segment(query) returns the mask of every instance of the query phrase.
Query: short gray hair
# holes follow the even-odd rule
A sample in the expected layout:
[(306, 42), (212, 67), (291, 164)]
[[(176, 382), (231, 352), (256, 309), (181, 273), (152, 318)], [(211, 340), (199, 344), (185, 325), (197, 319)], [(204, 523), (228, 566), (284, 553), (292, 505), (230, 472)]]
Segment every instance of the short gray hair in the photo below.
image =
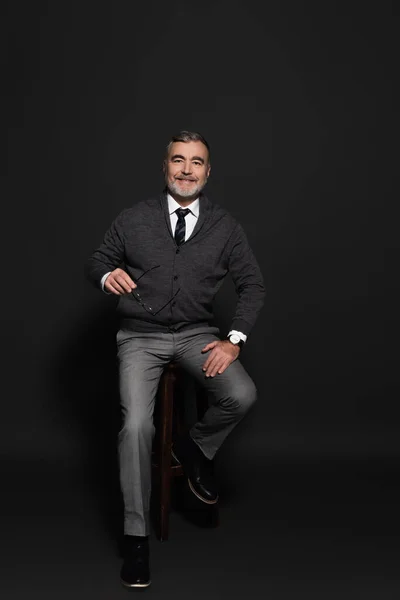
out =
[(210, 147), (208, 143), (202, 135), (196, 132), (187, 131), (183, 130), (176, 135), (172, 136), (166, 148), (166, 158), (168, 155), (170, 150), (173, 143), (178, 142), (183, 142), (185, 143), (193, 141), (199, 141), (205, 145), (208, 151), (208, 161), (210, 164)]

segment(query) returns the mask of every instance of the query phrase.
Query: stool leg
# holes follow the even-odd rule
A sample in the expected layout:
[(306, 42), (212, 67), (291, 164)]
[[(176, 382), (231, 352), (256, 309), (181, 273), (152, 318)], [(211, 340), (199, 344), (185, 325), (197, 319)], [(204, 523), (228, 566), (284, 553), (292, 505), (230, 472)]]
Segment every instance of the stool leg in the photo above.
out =
[(172, 434), (173, 396), (175, 377), (173, 373), (168, 372), (162, 376), (161, 389), (161, 395), (160, 418), (161, 428), (160, 451), (160, 540), (164, 541), (168, 540), (171, 485), (171, 456)]

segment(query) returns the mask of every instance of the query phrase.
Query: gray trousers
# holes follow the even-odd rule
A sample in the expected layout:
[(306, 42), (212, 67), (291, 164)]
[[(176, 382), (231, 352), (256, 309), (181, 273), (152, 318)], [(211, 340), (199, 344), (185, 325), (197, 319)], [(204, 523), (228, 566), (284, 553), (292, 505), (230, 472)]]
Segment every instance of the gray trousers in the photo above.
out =
[(202, 349), (206, 344), (219, 339), (217, 327), (200, 327), (176, 333), (141, 333), (120, 329), (117, 334), (120, 395), (123, 423), (118, 438), (120, 477), (121, 488), (124, 504), (124, 532), (128, 535), (148, 535), (150, 530), (149, 515), (151, 487), (151, 455), (154, 432), (153, 414), (157, 390), (163, 369), (173, 359), (207, 389), (210, 405), (203, 418), (192, 427), (189, 433), (208, 459), (212, 459), (227, 436), (245, 415), (256, 400), (257, 391), (252, 380), (238, 360), (234, 361), (224, 372), (213, 377), (205, 377), (202, 367), (210, 352), (202, 353)]

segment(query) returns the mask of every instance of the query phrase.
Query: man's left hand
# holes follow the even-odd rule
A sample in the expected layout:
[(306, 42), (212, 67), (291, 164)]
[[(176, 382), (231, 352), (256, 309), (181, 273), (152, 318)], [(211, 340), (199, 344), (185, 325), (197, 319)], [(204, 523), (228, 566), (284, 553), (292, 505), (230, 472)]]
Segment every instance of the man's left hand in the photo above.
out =
[(231, 343), (229, 340), (215, 341), (208, 344), (202, 349), (202, 354), (211, 350), (211, 352), (202, 368), (206, 377), (214, 377), (217, 373), (220, 374), (224, 372), (229, 365), (237, 359), (240, 352), (240, 347)]

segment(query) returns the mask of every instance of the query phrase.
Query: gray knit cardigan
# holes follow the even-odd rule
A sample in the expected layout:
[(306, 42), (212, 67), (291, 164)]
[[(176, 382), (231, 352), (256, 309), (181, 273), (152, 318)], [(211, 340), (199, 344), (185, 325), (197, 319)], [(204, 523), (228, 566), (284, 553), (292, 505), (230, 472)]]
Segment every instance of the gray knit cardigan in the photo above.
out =
[(204, 194), (200, 194), (200, 207), (198, 220), (190, 238), (178, 247), (171, 230), (166, 191), (160, 196), (139, 202), (118, 215), (106, 233), (103, 242), (86, 263), (85, 272), (88, 279), (99, 288), (102, 275), (119, 267), (123, 268), (135, 282), (142, 274), (136, 288), (145, 304), (151, 307), (153, 314), (148, 311), (130, 293), (119, 297), (117, 311), (121, 318), (121, 325), (136, 331), (176, 331), (213, 323), (213, 300), (229, 271), (238, 296), (235, 313), (230, 328), (249, 335), (264, 301), (265, 291), (261, 272), (242, 227), (225, 209), (210, 201)]

